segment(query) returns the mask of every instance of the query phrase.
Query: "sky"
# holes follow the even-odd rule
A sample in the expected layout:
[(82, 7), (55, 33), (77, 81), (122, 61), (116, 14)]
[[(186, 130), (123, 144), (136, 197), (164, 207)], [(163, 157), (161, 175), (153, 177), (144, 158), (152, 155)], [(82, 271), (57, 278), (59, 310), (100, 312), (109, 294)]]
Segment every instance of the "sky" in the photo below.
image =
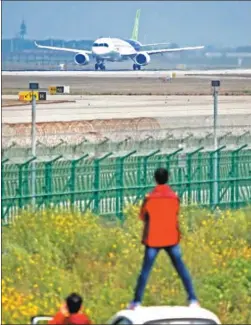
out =
[(141, 7), (141, 12), (139, 32), (139, 41), (144, 42), (173, 42), (183, 46), (203, 45), (230, 46), (251, 45), (251, 1), (36, 1), (32, 0), (26, 1), (18, 1), (2, 0), (2, 38), (12, 38), (18, 33), (21, 21), (25, 20), (27, 27), (27, 38), (39, 40), (51, 38), (70, 40), (90, 39), (94, 40), (100, 36), (130, 38), (134, 22), (136, 10)]

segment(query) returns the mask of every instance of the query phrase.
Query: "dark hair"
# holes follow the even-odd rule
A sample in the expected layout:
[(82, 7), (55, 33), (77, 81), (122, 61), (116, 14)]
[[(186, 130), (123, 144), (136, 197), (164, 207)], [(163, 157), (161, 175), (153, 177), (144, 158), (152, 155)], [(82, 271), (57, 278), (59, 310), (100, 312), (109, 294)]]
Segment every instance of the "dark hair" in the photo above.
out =
[(156, 183), (160, 185), (164, 184), (168, 182), (168, 173), (167, 169), (163, 168), (159, 168), (155, 171), (154, 175)]
[(82, 300), (81, 296), (75, 293), (73, 293), (66, 298), (66, 303), (70, 314), (76, 313), (80, 310), (82, 303), (83, 300)]

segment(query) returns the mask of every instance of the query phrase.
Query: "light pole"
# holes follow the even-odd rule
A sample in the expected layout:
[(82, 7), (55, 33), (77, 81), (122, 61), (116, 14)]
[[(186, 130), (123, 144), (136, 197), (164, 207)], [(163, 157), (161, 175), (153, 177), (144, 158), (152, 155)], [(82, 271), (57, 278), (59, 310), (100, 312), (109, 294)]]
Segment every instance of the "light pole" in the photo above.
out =
[[(31, 132), (32, 142), (32, 156), (35, 157), (36, 155), (36, 98), (32, 90), (32, 128)], [(31, 187), (32, 191), (32, 207), (35, 208), (35, 197), (36, 193), (35, 189), (36, 181), (36, 165), (35, 161), (32, 161), (32, 182)]]
[[(36, 158), (36, 97), (34, 93), (34, 90), (38, 90), (39, 88), (39, 84), (37, 83), (29, 83), (29, 89), (31, 90), (32, 94), (32, 121), (31, 136), (32, 156)], [(35, 209), (36, 201), (36, 162), (32, 160), (32, 166), (31, 183), (31, 187), (32, 205), (33, 209)]]
[(218, 196), (219, 198), (218, 191), (219, 191), (218, 186), (218, 176), (219, 178), (218, 171), (218, 150), (217, 152), (218, 146), (218, 137), (217, 133), (218, 129), (218, 93), (220, 85), (220, 81), (218, 80), (213, 80), (212, 79), (211, 84), (213, 90), (214, 104), (214, 119), (213, 123), (214, 131), (214, 185), (213, 189), (214, 193), (213, 198), (214, 196), (214, 206), (215, 208), (218, 204)]

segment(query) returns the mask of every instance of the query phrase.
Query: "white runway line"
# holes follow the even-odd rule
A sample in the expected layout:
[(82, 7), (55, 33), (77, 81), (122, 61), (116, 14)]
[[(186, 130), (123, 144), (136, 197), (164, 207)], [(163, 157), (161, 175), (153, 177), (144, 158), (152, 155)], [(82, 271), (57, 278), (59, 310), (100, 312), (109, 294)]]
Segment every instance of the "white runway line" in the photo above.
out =
[(224, 76), (231, 75), (251, 75), (251, 69), (237, 69), (231, 70), (192, 70), (191, 71), (187, 70), (183, 71), (179, 70), (167, 71), (2, 71), (2, 76), (35, 76), (54, 77), (58, 76), (65, 77), (63, 76), (84, 77), (118, 77), (122, 78), (131, 77), (164, 77), (171, 76), (173, 72), (178, 76), (195, 75), (193, 76), (200, 75), (204, 75), (204, 76), (208, 75), (212, 76), (213, 75), (220, 75)]

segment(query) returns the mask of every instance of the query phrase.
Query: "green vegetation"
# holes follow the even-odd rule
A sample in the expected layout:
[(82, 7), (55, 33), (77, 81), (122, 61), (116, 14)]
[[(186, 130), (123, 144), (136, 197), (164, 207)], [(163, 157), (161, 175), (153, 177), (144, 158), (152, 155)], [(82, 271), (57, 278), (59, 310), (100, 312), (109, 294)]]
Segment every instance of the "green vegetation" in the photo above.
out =
[[(51, 211), (34, 213), (25, 213), (17, 218), (14, 224), (3, 228), (2, 266), (2, 303), (4, 324), (28, 324), (30, 317), (39, 314), (54, 314), (63, 298), (73, 290), (83, 294), (86, 311), (94, 322), (106, 322), (114, 313), (123, 308), (131, 299), (143, 256), (143, 247), (140, 243), (141, 224), (137, 217), (138, 206), (128, 206), (126, 212), (127, 219), (124, 224), (112, 223), (94, 216), (89, 212), (84, 215), (63, 211), (59, 212)], [(203, 306), (217, 313), (223, 323), (251, 323), (251, 228), (250, 207), (236, 211), (219, 212), (216, 217), (206, 210), (191, 207), (182, 209), (180, 217), (183, 237), (182, 246), (185, 260), (193, 277), (198, 295)], [(144, 305), (174, 305), (185, 304), (186, 296), (180, 281), (165, 254), (161, 253), (151, 276), (144, 298)]]

